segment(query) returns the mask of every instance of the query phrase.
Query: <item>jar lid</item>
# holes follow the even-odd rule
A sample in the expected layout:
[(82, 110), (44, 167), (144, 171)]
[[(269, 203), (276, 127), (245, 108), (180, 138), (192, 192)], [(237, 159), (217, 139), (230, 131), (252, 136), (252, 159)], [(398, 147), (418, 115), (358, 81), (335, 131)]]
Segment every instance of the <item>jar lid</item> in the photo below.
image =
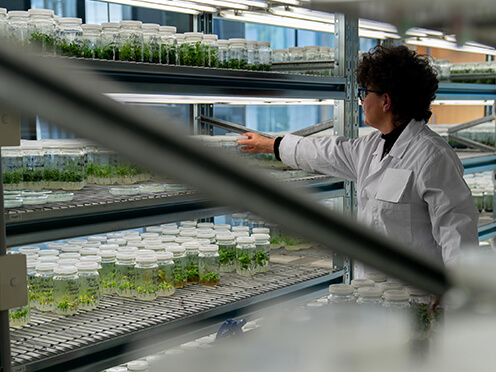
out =
[(57, 263), (49, 262), (45, 262), (47, 263), (38, 263), (35, 268), (36, 268), (37, 271), (53, 271), (53, 270), (57, 265)]
[(103, 235), (93, 235), (95, 236), (90, 236), (88, 237), (88, 241), (94, 241), (105, 242), (107, 241), (107, 237)]
[(102, 259), (102, 257), (98, 255), (94, 255), (92, 256), (87, 256), (81, 257), (80, 261), (89, 262), (101, 263)]
[[(57, 256), (41, 256), (43, 257), (39, 257), (37, 261), (41, 263), (48, 262), (58, 262), (60, 258)], [(35, 261), (32, 262), (36, 262), (36, 259)]]
[[(30, 255), (26, 255), (26, 260), (27, 262), (32, 261), (37, 261), (39, 259), (39, 255), (37, 254), (32, 254)], [(19, 252), (11, 252), (10, 250), (9, 254), (15, 254)]]
[(195, 36), (202, 36), (203, 38), (204, 33), (202, 32), (185, 32), (182, 34), (186, 37)]
[(65, 258), (63, 259), (59, 259), (57, 263), (58, 265), (65, 266), (71, 266), (76, 265), (77, 261), (78, 262), (80, 261), (77, 259), (73, 259)]
[(172, 252), (156, 252), (155, 255), (158, 261), (159, 260), (169, 260), (173, 258), (173, 256)]
[(54, 11), (49, 9), (29, 9), (28, 12), (29, 15), (39, 15), (54, 16)]
[(199, 345), (197, 342), (193, 341), (183, 344), (179, 347), (184, 350), (193, 350), (198, 349)]
[(306, 50), (315, 50), (319, 51), (320, 50), (320, 46), (307, 46), (303, 48)]
[(173, 26), (160, 26), (160, 31), (175, 33), (177, 32), (177, 28)]
[(249, 232), (247, 231), (240, 231), (238, 232), (233, 232), (233, 234), (232, 235), (237, 239), (241, 237), (249, 237)]
[(242, 38), (229, 38), (228, 40), (230, 44), (244, 44), (246, 43), (246, 39)]
[(129, 230), (131, 231), (127, 231), (123, 232), (123, 237), (125, 238), (129, 236), (139, 236), (140, 234), (140, 232), (135, 230)]
[(27, 255), (35, 254), (39, 254), (40, 250), (41, 249), (37, 246), (23, 246), (18, 249), (19, 253), (21, 253)]
[(143, 29), (143, 30), (152, 31), (158, 31), (161, 25), (152, 23), (147, 23), (142, 25)]
[(232, 232), (249, 231), (249, 227), (247, 226), (233, 226), (232, 228)]
[(300, 52), (304, 51), (304, 48), (302, 47), (291, 47), (287, 49), (290, 51), (288, 52)]
[(215, 225), (214, 226), (214, 230), (229, 230), (231, 229), (231, 225), (227, 224), (217, 224)]
[(372, 280), (377, 283), (380, 282), (385, 282), (387, 279), (387, 275), (379, 272), (371, 272), (364, 275), (365, 278), (368, 279)]
[(115, 22), (103, 22), (102, 24), (101, 22), (101, 27), (104, 28), (119, 28), (119, 23)]
[(405, 301), (409, 299), (409, 293), (403, 290), (388, 290), (383, 293), (383, 297), (387, 300), (398, 301)]
[[(248, 214), (246, 213), (234, 213), (230, 216), (232, 216), (232, 218), (237, 219), (244, 219), (248, 217)], [(243, 39), (234, 39), (237, 40), (245, 40)], [(239, 134), (233, 134), (237, 136)], [(231, 40), (230, 38), (229, 40)]]
[(270, 235), (266, 234), (252, 234), (251, 237), (252, 237), (256, 240), (254, 241), (265, 241), (270, 239)]
[(0, 8), (0, 14), (6, 14), (7, 13), (7, 9), (5, 8)]
[(29, 17), (29, 13), (26, 11), (9, 11), (8, 14), (9, 17), (25, 17), (25, 18)]
[(99, 246), (100, 251), (101, 250), (117, 250), (119, 249), (119, 245), (117, 244), (103, 244)]
[(125, 247), (120, 247), (116, 250), (119, 252), (136, 252), (140, 249), (138, 247), (134, 246), (123, 246)]
[(229, 43), (229, 41), (227, 40), (218, 40), (218, 45), (221, 46), (227, 46)]
[(214, 223), (208, 222), (200, 222), (202, 223), (198, 223), (196, 227), (199, 228), (214, 228)]
[(270, 47), (271, 44), (270, 41), (258, 41), (258, 45), (261, 46), (265, 46)]
[(61, 265), (59, 264), (58, 266), (54, 268), (54, 274), (75, 274), (77, 273), (77, 269), (75, 265)]
[(133, 242), (140, 241), (142, 240), (141, 236), (137, 235), (129, 235), (131, 236), (126, 235), (122, 238), (129, 242)]
[(253, 234), (270, 234), (270, 229), (268, 228), (253, 228), (252, 231)]
[(99, 256), (103, 258), (115, 258), (117, 253), (117, 251), (115, 250), (99, 250), (98, 255)]
[(195, 239), (191, 237), (186, 237), (182, 236), (184, 237), (177, 237), (175, 240), (175, 242), (181, 244), (187, 242), (192, 241)]
[(128, 362), (127, 365), (128, 370), (137, 371), (144, 370), (148, 369), (148, 362), (139, 360), (136, 361)]
[(159, 234), (155, 232), (145, 232), (141, 234), (141, 238), (144, 239), (150, 239), (155, 238), (155, 239), (159, 237)]
[(380, 288), (376, 287), (362, 287), (358, 288), (358, 295), (361, 297), (375, 297), (379, 298), (381, 297), (383, 292)]
[(200, 244), (196, 241), (192, 241), (190, 242), (186, 242), (182, 244), (186, 251), (192, 251), (197, 250), (200, 248)]
[(89, 242), (82, 244), (82, 246), (83, 248), (88, 247), (94, 247), (98, 248), (102, 245), (100, 244), (102, 243), (94, 241), (96, 242)]
[(188, 226), (195, 227), (197, 226), (197, 222), (192, 220), (188, 220), (190, 221), (182, 221), (180, 222), (180, 226)]
[(234, 240), (234, 236), (232, 235), (225, 234), (221, 235), (217, 235), (216, 238), (217, 241), (230, 241)]
[(119, 260), (134, 260), (136, 257), (136, 252), (127, 251), (125, 252), (118, 251), (116, 255), (116, 258)]
[(207, 34), (203, 36), (203, 40), (212, 41), (217, 41), (218, 39), (218, 35), (214, 34)]
[(180, 246), (180, 244), (173, 242), (169, 242), (171, 243), (164, 243), (166, 249), (168, 249), (170, 247), (176, 247)]
[(329, 286), (329, 291), (331, 294), (342, 295), (348, 295), (353, 294), (354, 290), (354, 289), (351, 285), (343, 284), (334, 284)]
[(138, 256), (136, 258), (136, 263), (156, 263), (157, 261), (156, 255), (147, 253), (146, 254), (142, 254), (142, 252), (139, 252)]
[(128, 372), (128, 368), (127, 367), (117, 366), (116, 367), (112, 367), (105, 370), (105, 372)]
[(82, 255), (97, 255), (99, 251), (99, 248), (93, 247), (84, 247), (86, 248), (81, 248), (80, 253)]
[(61, 253), (59, 256), (59, 258), (64, 259), (79, 259), (81, 256), (81, 254), (77, 252), (69, 252), (67, 253)]
[(369, 287), (373, 287), (375, 286), (375, 282), (373, 280), (361, 278), (362, 279), (354, 279), (351, 281), (351, 285), (355, 288)]
[(384, 293), (384, 291), (393, 290), (400, 290), (402, 289), (402, 285), (400, 283), (396, 282), (381, 282), (383, 283), (378, 283), (378, 288), (380, 288)]
[(210, 245), (204, 245), (200, 246), (200, 252), (217, 252), (218, 250), (218, 245), (212, 244), (208, 244)]
[(202, 232), (197, 234), (197, 238), (200, 239), (210, 239), (215, 238), (215, 234), (212, 230), (212, 232)]
[(165, 244), (160, 241), (156, 243), (154, 243), (150, 242), (145, 244), (145, 249), (156, 251), (165, 250)]
[(110, 244), (115, 244), (119, 246), (124, 245), (126, 245), (126, 239), (120, 238), (109, 238), (108, 240), (107, 238), (107, 243)]
[[(178, 226), (175, 224), (169, 225), (171, 224), (163, 224), (159, 226), (164, 230), (174, 230), (178, 229)], [(196, 222), (195, 225), (194, 227), (196, 227)]]
[(245, 236), (247, 237), (238, 237), (237, 239), (237, 243), (240, 244), (251, 244), (255, 243), (255, 239), (251, 237)]
[(151, 226), (146, 228), (146, 232), (153, 233), (157, 233), (159, 236), (162, 232), (163, 228), (159, 226)]
[(189, 230), (184, 230), (180, 231), (180, 237), (196, 237), (197, 235), (197, 234), (196, 230), (191, 230), (187, 229)]
[(64, 18), (60, 18), (59, 21), (60, 24), (76, 24), (80, 25), (82, 24), (82, 20), (81, 18), (67, 17), (62, 17)]
[(67, 243), (70, 245), (78, 245), (87, 244), (88, 242), (88, 240), (84, 239), (72, 239), (67, 241)]
[(411, 296), (427, 296), (428, 294), (427, 292), (421, 289), (411, 286), (406, 286), (405, 289), (409, 294)]
[[(82, 26), (83, 30), (101, 30), (101, 26), (100, 25), (92, 24), (83, 24)], [(73, 146), (76, 147), (81, 147), (80, 145), (78, 146)]]
[(164, 235), (161, 237), (161, 241), (164, 243), (168, 243), (175, 242), (176, 238), (176, 236), (174, 235)]
[(29, 269), (35, 269), (37, 264), (40, 262), (37, 261), (27, 261), (26, 267)]
[(183, 253), (185, 252), (185, 248), (182, 246), (169, 246), (165, 248), (168, 252), (177, 253)]
[(141, 28), (143, 24), (141, 21), (125, 20), (121, 21), (119, 23), (121, 27), (125, 26), (139, 27)]
[(320, 49), (320, 51), (327, 51), (325, 52), (329, 51), (329, 53), (332, 49), (331, 47), (323, 46), (321, 46)]
[(62, 248), (63, 247), (69, 245), (66, 243), (60, 243), (56, 242), (54, 243), (50, 243), (47, 245), (49, 249), (56, 249), (58, 250)]
[(78, 262), (76, 265), (77, 270), (80, 271), (93, 271), (98, 269), (98, 263), (96, 262), (90, 262), (87, 261), (83, 262)]

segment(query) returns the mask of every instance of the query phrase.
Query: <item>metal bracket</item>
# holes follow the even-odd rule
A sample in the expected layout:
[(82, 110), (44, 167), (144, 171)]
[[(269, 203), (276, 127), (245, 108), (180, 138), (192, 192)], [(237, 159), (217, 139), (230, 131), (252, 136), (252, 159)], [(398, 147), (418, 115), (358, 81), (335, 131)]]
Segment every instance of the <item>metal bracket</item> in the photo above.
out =
[(19, 113), (11, 110), (9, 110), (4, 107), (0, 107), (0, 146), (20, 146), (20, 117)]
[(25, 255), (17, 254), (0, 256), (0, 311), (7, 310), (13, 308), (27, 305), (28, 301), (27, 280), (27, 276), (26, 259)]
[(455, 135), (453, 134), (460, 131), (488, 122), (495, 120), (494, 107), (493, 109), (493, 113), (490, 115), (464, 123), (455, 125), (448, 129), (448, 139), (478, 150), (485, 151), (494, 152), (496, 147), (482, 144), (476, 141), (475, 141)]

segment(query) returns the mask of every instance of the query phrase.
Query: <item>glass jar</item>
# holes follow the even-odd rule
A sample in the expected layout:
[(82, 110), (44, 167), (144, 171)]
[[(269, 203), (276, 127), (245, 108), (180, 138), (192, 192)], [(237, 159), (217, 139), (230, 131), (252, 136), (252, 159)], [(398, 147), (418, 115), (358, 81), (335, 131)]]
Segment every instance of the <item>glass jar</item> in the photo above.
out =
[(45, 182), (45, 187), (49, 189), (61, 189), (62, 187), (60, 180), (60, 144), (43, 144), (42, 151), (43, 151), (44, 163), (43, 177)]
[(133, 297), (136, 295), (135, 282), (135, 263), (136, 253), (130, 252), (117, 252), (116, 256), (115, 273), (115, 284), (116, 282), (115, 293), (122, 297)]
[[(70, 245), (68, 244), (62, 247), (61, 248), (61, 253), (79, 253), (82, 247), (79, 245)], [(65, 257), (68, 258), (72, 258), (70, 257)]]
[(7, 13), (7, 9), (3, 8), (0, 8), (0, 38), (4, 38), (8, 37), (8, 26)]
[(4, 190), (23, 190), (23, 159), (22, 152), (20, 147), (9, 147), (5, 146), (7, 147), (2, 147), (2, 168), (3, 182)]
[(369, 272), (371, 273), (366, 273), (364, 276), (365, 279), (368, 279), (373, 281), (377, 284), (378, 283), (386, 282), (388, 277), (386, 276), (388, 275), (378, 272)]
[(292, 48), (288, 48), (289, 54), (289, 61), (294, 62), (300, 62), (305, 60), (305, 52), (304, 48), (300, 47), (290, 47)]
[(258, 46), (258, 42), (256, 41), (247, 40), (246, 43), (247, 65), (247, 69), (250, 70), (256, 70), (258, 69), (259, 59)]
[(97, 59), (101, 53), (101, 26), (92, 24), (85, 24), (81, 26), (83, 30), (82, 41), (82, 57), (87, 58), (93, 59)]
[(176, 65), (180, 65), (184, 63), (185, 53), (187, 48), (187, 44), (185, 42), (185, 38), (184, 34), (176, 33), (175, 38), (176, 36)]
[(228, 68), (233, 69), (247, 69), (248, 61), (246, 46), (246, 40), (239, 38), (230, 38), (229, 41), (229, 55)]
[(200, 247), (199, 262), (199, 266), (200, 284), (206, 286), (215, 286), (219, 284), (220, 280), (220, 266), (218, 250), (218, 246), (213, 244), (209, 245), (204, 245)]
[(40, 251), (40, 248), (37, 246), (23, 246), (18, 248), (19, 253), (23, 254), (27, 256), (32, 255), (38, 255)]
[(215, 224), (214, 227), (215, 233), (230, 233), (231, 227), (231, 225), (227, 224)]
[(176, 289), (185, 287), (187, 283), (187, 261), (185, 253), (185, 248), (181, 246), (169, 246), (166, 251), (173, 253), (174, 271), (174, 285)]
[(173, 254), (170, 252), (157, 252), (155, 255), (157, 259), (158, 272), (157, 295), (161, 297), (169, 296), (174, 294), (175, 290), (174, 281), (174, 269)]
[(309, 61), (316, 61), (320, 60), (320, 47), (318, 46), (306, 46), (308, 47), (304, 47), (304, 60)]
[(27, 11), (8, 11), (8, 34), (10, 39), (17, 44), (21, 45), (25, 45), (28, 41), (29, 36), (28, 25), (29, 19), (29, 15)]
[(184, 44), (181, 51), (180, 65), (191, 66), (205, 66), (205, 49), (202, 43), (203, 37), (203, 33), (199, 32), (184, 32)]
[(260, 217), (252, 215), (252, 216), (249, 217), (249, 227), (251, 232), (253, 229), (254, 228), (262, 228), (266, 225), (265, 224), (264, 220)]
[(220, 272), (227, 273), (234, 271), (236, 266), (236, 245), (235, 241), (234, 236), (228, 234), (223, 235), (217, 235), (216, 239), (216, 243), (219, 248), (218, 252), (219, 254), (220, 268)]
[(227, 40), (218, 40), (217, 44), (218, 46), (218, 67), (221, 68), (228, 68), (229, 54), (229, 41)]
[(119, 23), (113, 22), (105, 22), (101, 24), (102, 29), (101, 32), (101, 48), (99, 56), (100, 59), (109, 60), (114, 61), (119, 60), (119, 36), (120, 34)]
[(98, 305), (101, 297), (100, 286), (100, 282), (98, 270), (98, 262), (80, 262), (76, 264), (78, 274), (79, 286), (79, 291), (78, 307), (82, 310), (94, 310)]
[(54, 311), (53, 284), (54, 268), (57, 267), (57, 263), (40, 263), (36, 265), (35, 283), (34, 290), (35, 288), (34, 300), (35, 308), (41, 311), (45, 312)]
[(119, 54), (119, 60), (124, 61), (143, 62), (143, 30), (141, 21), (120, 21)]
[(327, 47), (323, 46), (324, 47), (320, 47), (320, 55), (319, 59), (325, 61), (334, 61), (334, 51), (331, 47)]
[(270, 42), (268, 41), (259, 41), (258, 44), (259, 65), (258, 68), (259, 71), (270, 71), (272, 63), (272, 53), (270, 47)]
[(160, 38), (161, 44), (161, 63), (163, 64), (176, 65), (176, 37), (175, 35), (177, 30), (176, 27), (170, 26), (160, 26), (159, 31)]
[(276, 49), (272, 51), (272, 54), (273, 62), (279, 63), (282, 62), (288, 62), (289, 60), (289, 53), (287, 49)]
[(180, 227), (185, 227), (196, 228), (197, 226), (197, 221), (190, 220), (192, 221), (181, 221), (180, 223)]
[(479, 191), (473, 191), (472, 194), (473, 200), (476, 207), (479, 211), (480, 212), (482, 212), (483, 208), (484, 201), (483, 196), (483, 192)]
[[(483, 207), (486, 212), (492, 212), (493, 210), (494, 188), (487, 188), (484, 190), (483, 199)], [(5, 148), (2, 148), (2, 152), (4, 149)]]
[[(375, 287), (375, 282), (371, 280), (362, 278), (360, 279), (353, 279), (351, 282), (351, 284), (354, 288), (354, 293), (355, 297), (358, 297), (358, 291), (360, 288), (367, 287)], [(382, 292), (381, 290), (381, 294), (382, 296)]]
[(237, 237), (236, 254), (236, 271), (238, 275), (243, 276), (253, 276), (256, 272), (256, 252), (255, 239), (251, 237)]
[(87, 174), (86, 170), (84, 149), (80, 145), (66, 143), (61, 145), (59, 158), (60, 160), (59, 164), (60, 168), (60, 179), (62, 190), (81, 190), (87, 183)]
[(30, 308), (29, 304), (27, 305), (9, 309), (9, 326), (12, 327), (20, 327), (24, 326), (28, 324), (30, 320)]
[(433, 316), (430, 307), (431, 300), (430, 296), (427, 292), (411, 286), (405, 288), (410, 297), (409, 302), (411, 307), (412, 319), (412, 336), (416, 339), (424, 339), (428, 338), (430, 334), (431, 324)]
[(29, 16), (28, 25), (29, 43), (40, 51), (45, 54), (54, 54), (54, 39), (53, 39), (55, 28), (54, 14), (53, 10), (45, 9), (29, 9), (28, 12)]
[(148, 366), (149, 368), (148, 362), (140, 360), (136, 361), (134, 361), (127, 363), (127, 368), (129, 372), (147, 372), (149, 371)]
[(34, 260), (32, 261), (27, 261), (27, 273), (28, 295), (28, 304), (31, 308), (36, 306), (36, 296), (37, 292), (36, 287), (36, 267), (38, 263), (38, 261)]
[(199, 282), (199, 251), (200, 245), (195, 241), (187, 242), (182, 245), (185, 249), (186, 258), (187, 276), (187, 282), (190, 284), (195, 284)]
[(102, 294), (111, 294), (115, 293), (116, 283), (115, 277), (116, 273), (116, 256), (117, 252), (114, 250), (106, 250), (102, 251), (100, 250), (98, 255), (102, 258), (101, 265), (101, 269), (99, 269), (100, 289), (101, 287)]
[(214, 34), (203, 35), (203, 44), (205, 51), (205, 67), (218, 67), (218, 54), (219, 50), (218, 43), (218, 36)]
[(44, 163), (44, 159), (41, 145), (35, 141), (22, 141), (21, 143), (23, 160), (23, 187), (32, 190), (41, 190), (44, 188), (45, 184), (43, 177)]
[(57, 53), (62, 56), (73, 57), (82, 57), (82, 52), (81, 54), (83, 32), (82, 25), (82, 20), (79, 18), (59, 18), (60, 30), (60, 42), (57, 47)]
[(387, 282), (378, 283), (377, 286), (380, 289), (384, 292), (390, 290), (400, 290), (402, 289), (402, 285), (399, 283), (398, 282), (386, 281)]
[(143, 61), (151, 63), (161, 63), (161, 46), (160, 25), (158, 24), (153, 24), (143, 24)]
[(255, 239), (256, 253), (256, 272), (267, 272), (270, 267), (270, 236), (266, 234), (254, 234), (251, 236)]
[(140, 300), (147, 301), (151, 301), (157, 299), (158, 279), (158, 271), (157, 258), (151, 254), (140, 254), (136, 257), (135, 276), (136, 297)]
[(53, 287), (54, 309), (57, 314), (62, 315), (72, 315), (76, 314), (80, 304), (78, 302), (80, 294), (79, 285), (79, 280), (76, 266), (58, 266), (54, 268)]
[(358, 288), (358, 294), (357, 303), (362, 305), (377, 306), (377, 307), (382, 306), (383, 302), (382, 295), (383, 291), (380, 288), (367, 286), (362, 287)]
[(330, 294), (328, 298), (330, 304), (347, 303), (351, 303), (356, 301), (354, 294), (354, 290), (353, 286), (345, 284), (333, 284), (329, 286), (329, 290)]
[(407, 292), (403, 290), (390, 290), (383, 293), (384, 300), (383, 307), (387, 309), (388, 312), (403, 319), (403, 321), (408, 322), (410, 321), (410, 309), (409, 296)]
[(104, 149), (97, 149), (93, 155), (93, 160), (90, 164), (89, 162), (87, 171), (88, 175), (88, 183), (93, 183), (101, 185), (111, 185), (117, 183), (117, 154), (112, 151)]

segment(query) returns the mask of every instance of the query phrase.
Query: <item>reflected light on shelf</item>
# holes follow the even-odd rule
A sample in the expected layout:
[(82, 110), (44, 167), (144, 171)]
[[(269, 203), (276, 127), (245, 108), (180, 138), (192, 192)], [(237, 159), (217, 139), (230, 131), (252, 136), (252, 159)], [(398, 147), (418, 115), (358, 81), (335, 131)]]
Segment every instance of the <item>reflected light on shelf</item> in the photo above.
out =
[(494, 105), (495, 100), (437, 100), (433, 101), (432, 105), (460, 105), (479, 106), (490, 106)]
[[(466, 52), (489, 55), (496, 55), (496, 49), (482, 44), (475, 43), (467, 43), (462, 46), (458, 46), (456, 42), (447, 40), (424, 37), (418, 37), (416, 38), (407, 38), (405, 41), (406, 44), (411, 45), (424, 46), (428, 47), (432, 47), (457, 51)], [(477, 46), (473, 45), (477, 44)]]

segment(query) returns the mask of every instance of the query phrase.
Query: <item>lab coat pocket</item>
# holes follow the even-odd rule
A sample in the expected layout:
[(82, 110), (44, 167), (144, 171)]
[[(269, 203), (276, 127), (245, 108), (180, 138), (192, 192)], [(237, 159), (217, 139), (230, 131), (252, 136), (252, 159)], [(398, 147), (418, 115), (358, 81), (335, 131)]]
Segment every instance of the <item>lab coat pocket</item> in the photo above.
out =
[(404, 195), (411, 178), (412, 178), (412, 170), (402, 169), (387, 168), (380, 183), (377, 194), (376, 195), (376, 199), (393, 203), (400, 203)]

